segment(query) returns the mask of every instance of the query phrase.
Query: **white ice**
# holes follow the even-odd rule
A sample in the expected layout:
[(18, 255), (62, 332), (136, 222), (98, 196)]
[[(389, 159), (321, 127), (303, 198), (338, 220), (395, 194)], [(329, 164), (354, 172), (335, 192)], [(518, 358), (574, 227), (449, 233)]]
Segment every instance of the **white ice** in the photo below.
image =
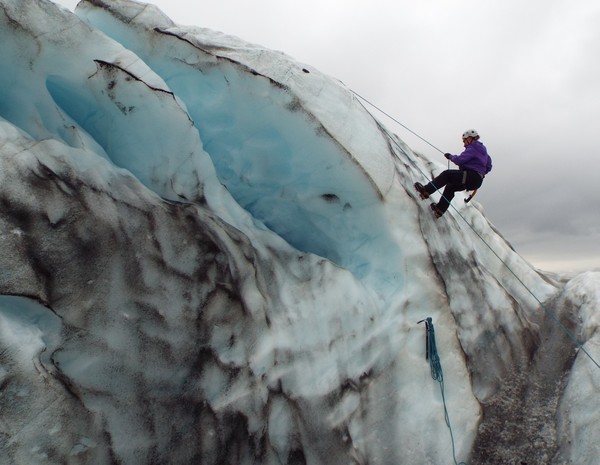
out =
[[(411, 187), (444, 167), (414, 152), (370, 115), (348, 88), (313, 68), (283, 55), (210, 30), (177, 26), (154, 7), (126, 0), (81, 2), (74, 15), (44, 0), (1, 0), (0, 37), (4, 65), (0, 70), (0, 203), (7, 209), (0, 222), (0, 293), (10, 295), (0, 298), (0, 408), (17, 398), (37, 398), (3, 414), (0, 433), (10, 439), (0, 446), (7, 460), (26, 463), (64, 463), (67, 456), (94, 463), (148, 463), (151, 459), (180, 463), (343, 463), (451, 463), (452, 449), (438, 384), (431, 379), (424, 353), (423, 317), (433, 317), (445, 378), (446, 396), (459, 460), (478, 459), (495, 443), (483, 440), (484, 409), (508, 400), (516, 410), (523, 399), (505, 397), (506, 380), (527, 377), (528, 370), (544, 375), (546, 316), (536, 299), (548, 303), (562, 319), (574, 314), (577, 335), (597, 360), (598, 273), (583, 274), (566, 284), (543, 275), (522, 259), (486, 220), (481, 206), (455, 197), (453, 209), (438, 222)], [(580, 351), (565, 376), (564, 392), (551, 414), (555, 456), (568, 463), (591, 463), (599, 455), (597, 417), (587, 409), (598, 389), (600, 371)], [(525, 444), (505, 460), (532, 460)], [(49, 430), (46, 410), (63, 419)], [(573, 345), (553, 349), (571, 354)]]

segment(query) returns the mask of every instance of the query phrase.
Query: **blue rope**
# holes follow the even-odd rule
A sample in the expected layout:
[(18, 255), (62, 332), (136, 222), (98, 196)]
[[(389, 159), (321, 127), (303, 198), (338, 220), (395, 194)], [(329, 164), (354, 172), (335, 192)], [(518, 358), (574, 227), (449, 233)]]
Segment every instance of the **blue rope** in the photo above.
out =
[(426, 318), (418, 323), (425, 322), (426, 332), (426, 358), (429, 358), (432, 379), (433, 379), (439, 383), (444, 409), (444, 413), (445, 421), (450, 433), (452, 448), (452, 454), (455, 465), (468, 465), (464, 462), (457, 462), (454, 437), (449, 416), (445, 395), (445, 391), (442, 367), (436, 345), (435, 336), (435, 332), (431, 317)]

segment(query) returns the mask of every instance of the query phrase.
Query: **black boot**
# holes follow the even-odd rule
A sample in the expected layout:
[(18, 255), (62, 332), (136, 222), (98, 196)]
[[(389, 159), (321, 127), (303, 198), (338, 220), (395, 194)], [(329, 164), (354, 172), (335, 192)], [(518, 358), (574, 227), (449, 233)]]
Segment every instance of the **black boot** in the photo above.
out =
[(419, 193), (422, 200), (423, 199), (424, 200), (429, 198), (430, 194), (426, 189), (421, 183), (418, 182), (414, 184), (414, 186)]
[(445, 212), (440, 209), (437, 205), (436, 203), (432, 203), (431, 206), (432, 211), (433, 211), (436, 218), (440, 218)]

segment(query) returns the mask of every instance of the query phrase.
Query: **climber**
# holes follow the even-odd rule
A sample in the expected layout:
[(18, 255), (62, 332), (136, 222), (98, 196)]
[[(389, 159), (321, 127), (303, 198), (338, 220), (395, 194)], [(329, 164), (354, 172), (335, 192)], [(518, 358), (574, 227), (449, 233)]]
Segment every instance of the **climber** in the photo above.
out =
[(476, 190), (482, 185), (485, 175), (492, 170), (492, 161), (485, 146), (479, 141), (480, 137), (476, 130), (470, 129), (463, 133), (462, 138), (465, 149), (460, 155), (444, 154), (447, 159), (458, 165), (459, 170), (445, 170), (425, 186), (418, 182), (414, 184), (422, 199), (426, 199), (437, 190), (445, 186), (443, 194), (438, 203), (432, 203), (431, 207), (436, 217), (441, 217), (447, 210), (456, 192), (466, 190)]

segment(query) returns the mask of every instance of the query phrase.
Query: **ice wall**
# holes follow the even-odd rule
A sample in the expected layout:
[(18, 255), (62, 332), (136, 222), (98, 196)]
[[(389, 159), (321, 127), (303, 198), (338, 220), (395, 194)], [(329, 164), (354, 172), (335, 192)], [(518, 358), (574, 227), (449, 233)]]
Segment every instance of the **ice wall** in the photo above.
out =
[[(134, 52), (153, 68), (185, 104), (201, 137), (204, 149), (212, 158), (220, 180), (242, 206), (297, 248), (323, 256), (349, 269), (364, 279), (376, 265), (379, 272), (400, 274), (395, 264), (401, 262), (401, 252), (393, 239), (387, 236), (386, 219), (382, 212), (382, 199), (393, 183), (394, 171), (387, 140), (378, 129), (375, 122), (347, 90), (315, 70), (311, 71), (285, 56), (246, 44), (239, 40), (202, 30), (187, 30), (178, 28), (155, 8), (140, 4), (123, 13), (119, 5), (91, 2), (79, 5), (78, 15)], [(378, 265), (372, 258), (380, 255), (373, 247), (386, 248), (389, 260)]]
[[(454, 209), (439, 222), (413, 192), (412, 183), (442, 168), (411, 150), (366, 112), (346, 87), (287, 56), (209, 30), (176, 26), (154, 7), (131, 1), (83, 1), (74, 15), (44, 0), (0, 0), (0, 41), (6, 65), (0, 68), (0, 335), (0, 463), (310, 463), (345, 464), (448, 463), (453, 452), (437, 384), (431, 380), (423, 352), (424, 334), (417, 321), (431, 315), (436, 325), (458, 458), (484, 464), (487, 457), (525, 461), (562, 454), (567, 461), (595, 451), (590, 440), (582, 450), (569, 447), (580, 415), (564, 406), (578, 395), (567, 377), (573, 358), (567, 341), (546, 338), (552, 327), (530, 294), (504, 271), (508, 264), (537, 296), (577, 311), (584, 303), (525, 263), (487, 221), (476, 204), (467, 206), (457, 198)], [(560, 404), (561, 427), (550, 426), (536, 437), (543, 419), (553, 422)], [(558, 389), (536, 390), (530, 386), (560, 377)], [(503, 425), (513, 425), (500, 439), (491, 434)], [(575, 328), (577, 319), (565, 312), (562, 316)], [(562, 354), (561, 364), (550, 364), (556, 354)], [(565, 385), (570, 397), (560, 403)], [(533, 418), (550, 401), (554, 404)]]

